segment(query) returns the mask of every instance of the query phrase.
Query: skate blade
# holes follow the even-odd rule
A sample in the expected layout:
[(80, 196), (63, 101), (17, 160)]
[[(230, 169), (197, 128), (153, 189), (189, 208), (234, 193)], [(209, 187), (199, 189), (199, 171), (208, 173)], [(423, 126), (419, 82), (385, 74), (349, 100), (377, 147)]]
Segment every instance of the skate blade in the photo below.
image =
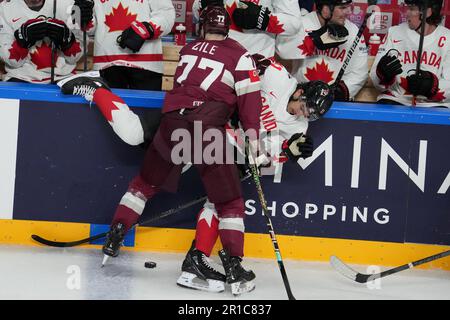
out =
[(104, 255), (101, 267), (103, 268), (104, 267), (106, 263), (109, 258), (109, 256), (108, 255)]
[(87, 77), (96, 78), (100, 77), (100, 75), (99, 71), (87, 71), (89, 72), (75, 74), (75, 75), (65, 78), (61, 80), (56, 83), (60, 88), (65, 84), (70, 81), (76, 78), (78, 78), (82, 76)]
[(231, 291), (234, 296), (238, 296), (244, 293), (247, 293), (253, 291), (255, 288), (255, 282), (253, 281), (246, 281), (242, 282), (236, 282), (231, 284)]
[(198, 290), (217, 293), (225, 291), (225, 285), (223, 281), (209, 279), (205, 281), (199, 278), (194, 274), (186, 272), (182, 272), (182, 275), (178, 278), (177, 283), (180, 286), (193, 289)]

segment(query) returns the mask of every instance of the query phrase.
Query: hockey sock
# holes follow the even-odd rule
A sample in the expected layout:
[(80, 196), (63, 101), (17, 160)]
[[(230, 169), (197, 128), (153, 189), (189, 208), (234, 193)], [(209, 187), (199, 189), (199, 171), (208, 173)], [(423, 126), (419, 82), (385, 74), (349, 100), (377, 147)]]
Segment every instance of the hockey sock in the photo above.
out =
[(144, 133), (140, 119), (134, 112), (130, 110), (127, 104), (119, 97), (107, 89), (99, 88), (94, 92), (93, 100), (97, 105), (102, 113), (113, 129), (116, 134), (126, 143), (132, 145), (138, 145), (144, 142)]
[(195, 247), (209, 257), (214, 246), (217, 240), (219, 235), (218, 231), (219, 221), (213, 204), (211, 208), (205, 206), (200, 212), (197, 219)]

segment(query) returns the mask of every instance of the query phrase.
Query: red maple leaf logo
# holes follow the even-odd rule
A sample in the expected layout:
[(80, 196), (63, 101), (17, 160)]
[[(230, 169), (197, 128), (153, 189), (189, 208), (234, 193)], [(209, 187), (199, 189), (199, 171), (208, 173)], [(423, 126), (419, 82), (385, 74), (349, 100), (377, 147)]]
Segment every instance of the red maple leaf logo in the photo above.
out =
[(334, 80), (333, 75), (335, 73), (328, 68), (328, 64), (326, 64), (323, 58), (321, 63), (316, 63), (316, 65), (312, 68), (307, 68), (307, 71), (305, 75), (306, 78), (311, 81), (314, 80), (321, 80), (325, 82), (325, 83), (329, 83)]
[(47, 44), (43, 42), (41, 46), (37, 46), (30, 52), (31, 62), (36, 65), (37, 70), (48, 68), (51, 68), (51, 54), (52, 56), (51, 50), (52, 52), (51, 47)]
[(111, 13), (105, 16), (105, 23), (109, 28), (109, 32), (122, 31), (126, 29), (130, 26), (132, 22), (136, 20), (137, 14), (132, 14), (128, 11), (128, 7), (124, 8), (120, 2), (117, 8), (113, 8)]
[(308, 56), (312, 56), (314, 53), (315, 49), (315, 45), (311, 37), (310, 36), (306, 36), (304, 39), (304, 40), (298, 47), (302, 52), (302, 54)]
[(441, 101), (445, 99), (446, 98), (443, 91), (438, 91), (438, 93), (431, 98), (431, 100), (436, 101)]
[(237, 26), (236, 25), (233, 20), (232, 17), (234, 11), (237, 7), (237, 2), (233, 2), (231, 6), (226, 5), (226, 9), (228, 13), (231, 18), (231, 23), (230, 28), (231, 30), (235, 30), (241, 32), (243, 31), (242, 28), (241, 28)]
[(284, 24), (280, 23), (277, 16), (273, 15), (271, 15), (269, 19), (268, 27), (267, 28), (267, 32), (273, 33), (275, 34), (279, 34), (285, 31), (285, 29), (283, 29)]
[(9, 54), (9, 59), (13, 59), (17, 61), (21, 60), (27, 57), (28, 53), (28, 49), (26, 48), (22, 48), (22, 47), (18, 45), (17, 41), (14, 41), (12, 44), (11, 48), (9, 49), (10, 55)]
[(81, 50), (80, 43), (77, 41), (75, 41), (72, 46), (63, 52), (65, 56), (76, 56)]
[(401, 77), (400, 80), (400, 85), (405, 91), (404, 95), (411, 95), (411, 92), (408, 91), (408, 82), (406, 78), (405, 77)]

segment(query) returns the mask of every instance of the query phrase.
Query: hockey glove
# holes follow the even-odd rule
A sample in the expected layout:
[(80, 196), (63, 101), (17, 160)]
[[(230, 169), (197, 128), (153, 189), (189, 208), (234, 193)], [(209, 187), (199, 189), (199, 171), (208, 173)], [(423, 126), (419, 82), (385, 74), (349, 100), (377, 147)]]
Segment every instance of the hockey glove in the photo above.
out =
[(15, 31), (14, 35), (19, 46), (23, 48), (29, 48), (33, 46), (37, 41), (42, 40), (46, 36), (47, 28), (46, 20), (41, 18), (36, 19), (31, 19), (22, 24), (20, 28)]
[(387, 85), (392, 85), (395, 79), (395, 76), (403, 72), (402, 65), (400, 61), (396, 56), (392, 56), (388, 53), (381, 58), (377, 66), (376, 71), (377, 76), (380, 80), (380, 84)]
[(309, 35), (312, 39), (316, 47), (320, 50), (325, 50), (330, 48), (334, 48), (339, 46), (346, 42), (349, 34), (347, 29), (343, 26), (336, 24), (328, 23), (319, 29), (309, 33)]
[(333, 85), (334, 93), (335, 100), (340, 101), (348, 101), (350, 100), (350, 96), (349, 91), (347, 86), (343, 80), (340, 80), (337, 84)]
[(123, 31), (121, 35), (117, 39), (119, 46), (124, 49), (127, 48), (131, 50), (135, 53), (139, 51), (143, 45), (145, 41), (153, 38), (154, 34), (154, 30), (151, 24), (147, 22), (134, 21), (129, 28)]
[(56, 19), (49, 18), (47, 22), (48, 30), (48, 35), (54, 43), (60, 50), (64, 51), (70, 48), (75, 41), (75, 37), (71, 30), (67, 26), (63, 21)]
[(256, 69), (257, 69), (260, 76), (262, 76), (264, 73), (266, 69), (266, 68), (270, 66), (272, 62), (271, 60), (267, 58), (262, 55), (256, 53), (252, 55), (252, 59), (253, 59), (256, 65)]
[(301, 158), (306, 158), (310, 157), (313, 153), (314, 148), (313, 141), (312, 137), (302, 133), (298, 133), (293, 135), (290, 139), (283, 142), (282, 148), (283, 152), (287, 155), (290, 160), (297, 162)]
[(143, 130), (144, 134), (144, 141), (140, 146), (144, 148), (146, 150), (153, 140), (160, 125), (161, 120), (162, 116), (162, 113), (158, 112), (159, 113), (151, 113), (147, 112), (139, 117)]
[(439, 80), (433, 73), (426, 71), (420, 71), (419, 74), (415, 74), (413, 75), (407, 76), (408, 90), (413, 95), (417, 96), (419, 95), (424, 96), (430, 99), (438, 93), (439, 89)]
[(223, 0), (201, 0), (201, 10), (208, 6), (224, 6)]
[(79, 7), (80, 12), (79, 10), (80, 17), (75, 21), (80, 22), (81, 29), (85, 29), (86, 27), (93, 18), (93, 13), (94, 1), (92, 0), (74, 0), (74, 5)]
[(233, 20), (236, 25), (237, 26), (243, 29), (256, 29), (264, 31), (266, 30), (268, 25), (271, 12), (267, 7), (260, 6), (248, 1), (240, 1), (238, 8), (235, 9), (232, 15)]

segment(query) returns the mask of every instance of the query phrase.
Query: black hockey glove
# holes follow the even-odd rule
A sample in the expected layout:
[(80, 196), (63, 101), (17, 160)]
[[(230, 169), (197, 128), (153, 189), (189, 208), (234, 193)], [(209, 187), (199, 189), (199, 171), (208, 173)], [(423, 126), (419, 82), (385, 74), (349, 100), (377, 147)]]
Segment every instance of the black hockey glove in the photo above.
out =
[(146, 40), (152, 39), (154, 35), (154, 30), (151, 24), (147, 22), (134, 21), (129, 28), (123, 31), (121, 35), (117, 39), (119, 46), (124, 49), (127, 48), (133, 51), (134, 53), (139, 51)]
[(349, 91), (347, 86), (343, 80), (340, 80), (337, 84), (333, 85), (334, 92), (334, 96), (336, 101), (348, 101), (350, 100), (350, 96)]
[(22, 24), (21, 27), (14, 32), (14, 35), (19, 46), (25, 48), (29, 48), (33, 46), (38, 41), (43, 39), (46, 35), (47, 31), (47, 27), (46, 20), (41, 18), (36, 19), (31, 19)]
[(201, 0), (201, 8), (199, 9), (203, 10), (205, 7), (210, 6), (224, 6), (223, 0)]
[(248, 1), (240, 1), (238, 8), (235, 9), (232, 15), (233, 20), (236, 25), (237, 26), (243, 29), (256, 29), (264, 31), (266, 30), (268, 25), (271, 12), (267, 7), (260, 6)]
[(376, 70), (377, 75), (380, 80), (380, 84), (389, 85), (393, 84), (396, 75), (403, 73), (401, 61), (395, 56), (389, 55), (389, 53), (381, 58), (378, 63)]
[(293, 135), (290, 139), (283, 142), (282, 148), (283, 152), (287, 155), (290, 160), (297, 162), (300, 157), (305, 159), (312, 156), (314, 148), (313, 141), (312, 137), (302, 133), (298, 133)]
[(64, 51), (70, 48), (75, 41), (75, 37), (71, 30), (67, 26), (63, 21), (56, 19), (51, 18), (47, 20), (48, 35), (54, 43), (60, 50)]
[(85, 29), (86, 27), (93, 18), (93, 13), (94, 1), (92, 0), (74, 0), (74, 5), (79, 7), (80, 12), (79, 10), (80, 17), (76, 17), (76, 21), (79, 22), (82, 29)]
[(159, 127), (161, 120), (162, 116), (161, 112), (148, 112), (141, 115), (139, 117), (143, 129), (144, 135), (144, 141), (140, 146), (145, 149), (147, 149), (149, 145), (150, 145)]
[(253, 59), (256, 65), (256, 69), (257, 69), (260, 76), (262, 76), (265, 72), (266, 68), (272, 64), (272, 61), (262, 55), (256, 53), (252, 55), (252, 59)]
[(317, 49), (321, 50), (325, 50), (330, 48), (334, 48), (339, 46), (346, 42), (349, 34), (347, 29), (343, 26), (336, 24), (328, 23), (319, 29), (311, 32), (310, 31), (309, 35), (312, 39)]
[(407, 76), (408, 90), (410, 93), (416, 96), (421, 95), (426, 97), (430, 99), (438, 93), (439, 89), (439, 80), (433, 73), (426, 71), (420, 71), (419, 74), (415, 74), (413, 75)]

